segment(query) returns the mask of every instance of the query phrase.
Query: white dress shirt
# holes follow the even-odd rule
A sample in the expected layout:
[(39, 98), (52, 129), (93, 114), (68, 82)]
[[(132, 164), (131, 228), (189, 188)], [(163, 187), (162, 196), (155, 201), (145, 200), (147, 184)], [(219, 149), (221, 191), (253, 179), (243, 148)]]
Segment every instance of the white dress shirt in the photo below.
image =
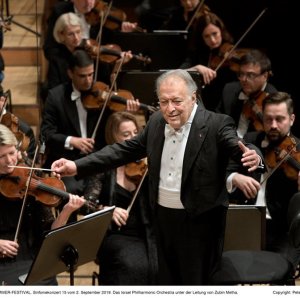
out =
[(182, 209), (184, 208), (180, 199), (181, 183), (183, 160), (187, 141), (193, 119), (197, 109), (197, 104), (195, 104), (193, 108), (192, 112), (188, 120), (179, 130), (175, 130), (168, 124), (166, 124), (165, 129), (165, 140), (161, 159), (160, 180), (159, 185), (159, 189), (158, 204), (166, 207), (173, 208)]

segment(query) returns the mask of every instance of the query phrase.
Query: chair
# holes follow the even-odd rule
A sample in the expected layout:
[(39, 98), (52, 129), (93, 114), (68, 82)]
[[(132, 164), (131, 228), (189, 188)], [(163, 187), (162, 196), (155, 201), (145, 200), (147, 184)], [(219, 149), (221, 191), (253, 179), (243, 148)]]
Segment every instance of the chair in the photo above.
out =
[[(216, 272), (212, 275), (211, 282), (212, 285), (246, 285), (258, 284), (281, 285), (295, 285), (295, 279), (299, 277), (299, 270), (295, 272), (291, 263), (285, 258), (281, 254), (269, 251), (259, 250), (229, 250), (223, 252), (220, 266)], [(296, 248), (300, 248), (300, 203), (299, 199), (293, 198), (290, 202), (287, 219), (289, 226), (289, 240), (292, 246)]]

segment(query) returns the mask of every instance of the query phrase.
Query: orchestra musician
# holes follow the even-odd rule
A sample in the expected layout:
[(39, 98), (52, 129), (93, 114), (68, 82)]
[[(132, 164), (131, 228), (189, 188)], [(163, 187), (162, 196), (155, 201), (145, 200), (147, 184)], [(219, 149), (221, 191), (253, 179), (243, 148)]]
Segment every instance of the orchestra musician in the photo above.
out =
[[(86, 19), (86, 14), (90, 13), (99, 1), (95, 0), (73, 0), (71, 1), (62, 1), (57, 3), (53, 8), (52, 12), (47, 21), (47, 31), (43, 47), (45, 57), (48, 59), (56, 55), (59, 47), (53, 36), (53, 32), (56, 21), (60, 15), (70, 12), (76, 13), (80, 18), (83, 24), (84, 29), (82, 38), (87, 39), (91, 39), (96, 40), (99, 33), (100, 26), (100, 22), (98, 24), (94, 25), (89, 24)], [(103, 26), (103, 28), (101, 40), (101, 44), (112, 43), (111, 39), (112, 31)], [(137, 24), (126, 21), (122, 22), (120, 30), (124, 32), (129, 32), (134, 30), (137, 26)], [(98, 20), (100, 21), (100, 15)]]
[(224, 22), (215, 14), (205, 10), (195, 21), (194, 29), (188, 43), (187, 57), (180, 67), (181, 68), (191, 71), (197, 71), (202, 75), (204, 87), (201, 92), (203, 102), (207, 109), (215, 111), (221, 97), (223, 86), (224, 88), (225, 83), (232, 81), (235, 77), (235, 73), (231, 70), (230, 66), (226, 61), (217, 71), (216, 69), (219, 64), (214, 61), (221, 61), (226, 51), (222, 49), (227, 45), (232, 45), (233, 39), (231, 35), (226, 28)]
[[(27, 197), (25, 208), (18, 236), (16, 238), (16, 232), (18, 223), (21, 213), (22, 202), (26, 200), (19, 199), (15, 199), (5, 196), (7, 192), (5, 188), (5, 182), (2, 186), (1, 180), (12, 174), (15, 168), (11, 166), (17, 165), (21, 155), (17, 148), (17, 141), (15, 135), (5, 126), (0, 123), (0, 220), (0, 285), (22, 285), (18, 277), (27, 273), (35, 256), (45, 231), (65, 225), (71, 213), (83, 205), (85, 201), (84, 199), (74, 195), (70, 195), (69, 202), (65, 204), (63, 209), (58, 217), (54, 219), (51, 208), (38, 201), (32, 196)], [(53, 277), (37, 283), (37, 285), (57, 285), (56, 277)]]
[[(97, 201), (100, 205), (107, 206), (116, 206), (112, 219), (112, 223), (103, 241), (98, 254), (98, 259), (100, 266), (100, 285), (148, 285), (155, 284), (157, 272), (157, 262), (155, 241), (148, 199), (147, 183), (141, 183), (142, 177), (147, 167), (143, 161), (135, 164), (120, 167), (92, 176), (88, 181), (84, 196), (89, 201)], [(108, 119), (105, 130), (106, 142), (110, 144), (130, 139), (138, 134), (139, 127), (135, 116), (128, 112), (115, 112)], [(130, 204), (132, 208), (129, 211)], [(139, 189), (140, 182), (142, 185)]]
[[(198, 0), (180, 0), (180, 6), (172, 11), (168, 20), (166, 20), (160, 29), (175, 30), (189, 30), (189, 28), (193, 28), (196, 22), (195, 22), (197, 18), (198, 18), (202, 15), (204, 11), (210, 11), (209, 7), (205, 4), (202, 4), (202, 1)], [(199, 4), (201, 6), (198, 11)], [(189, 23), (192, 22), (192, 24)]]
[[(49, 64), (47, 78), (47, 83), (48, 89), (52, 88), (60, 84), (68, 81), (69, 77), (67, 73), (68, 66), (72, 57), (72, 53), (77, 49), (85, 49), (84, 45), (87, 40), (83, 38), (83, 27), (82, 20), (75, 14), (70, 12), (61, 15), (56, 22), (53, 31), (53, 35), (58, 45), (56, 55), (49, 58)], [(109, 64), (101, 61), (98, 68), (97, 80), (110, 85), (110, 77), (115, 65), (118, 64), (121, 58), (115, 59), (115, 64)], [(128, 62), (132, 57), (129, 50), (126, 54), (126, 61), (124, 63)], [(123, 51), (121, 55), (125, 55)]]
[(276, 88), (270, 83), (268, 81), (272, 73), (270, 60), (265, 53), (257, 49), (252, 49), (240, 58), (239, 67), (237, 74), (239, 81), (235, 81), (225, 84), (222, 94), (222, 98), (217, 108), (217, 111), (231, 116), (236, 122), (238, 136), (243, 137), (246, 132), (256, 130), (262, 130), (262, 121), (261, 104), (264, 96), (270, 93), (276, 92)]
[(264, 156), (264, 160), (268, 170), (263, 175), (252, 173), (253, 177), (245, 173), (241, 170), (232, 162), (229, 163), (227, 170), (228, 175), (226, 183), (230, 198), (230, 201), (236, 204), (254, 204), (266, 207), (266, 250), (277, 252), (281, 254), (288, 259), (295, 269), (298, 265), (300, 261), (300, 249), (296, 249), (289, 243), (288, 236), (288, 209), (293, 210), (299, 208), (300, 194), (300, 169), (299, 165), (300, 153), (299, 139), (291, 134), (291, 128), (294, 124), (295, 118), (293, 102), (289, 94), (282, 92), (276, 92), (268, 95), (263, 101), (262, 106), (264, 131), (258, 132), (247, 132), (244, 137), (245, 141), (252, 143), (260, 149)]
[[(83, 99), (88, 95), (94, 84), (94, 60), (83, 50), (77, 50), (73, 52), (68, 69), (68, 75), (70, 79), (67, 83), (59, 85), (54, 88), (49, 90), (42, 116), (41, 131), (42, 140), (44, 140), (46, 145), (46, 159), (44, 167), (49, 168), (53, 161), (61, 157), (65, 157), (69, 159), (77, 159), (96, 150), (100, 149), (106, 144), (104, 136), (104, 129), (107, 118), (111, 113), (109, 107), (105, 108), (99, 127), (94, 137), (92, 136), (101, 112), (101, 108), (96, 105), (96, 109), (86, 109), (83, 104)], [(63, 178), (67, 191), (73, 194), (82, 195), (84, 190), (85, 182), (84, 178), (80, 180), (74, 177)], [(132, 100), (127, 100), (127, 110), (137, 111), (139, 108), (139, 102)]]
[[(5, 93), (1, 84), (0, 85), (0, 110), (2, 113), (0, 117), (0, 123), (4, 124), (6, 119), (7, 121), (5, 125), (9, 127), (9, 128), (13, 127), (17, 127), (15, 131), (20, 131), (21, 134), (24, 134), (24, 138), (28, 139), (29, 142), (27, 147), (26, 148), (26, 156), (32, 159), (34, 155), (36, 145), (36, 141), (34, 133), (31, 127), (24, 121), (10, 113), (7, 109), (8, 106), (6, 101), (8, 101), (7, 97), (9, 96), (5, 94)], [(7, 120), (6, 116), (8, 116)]]

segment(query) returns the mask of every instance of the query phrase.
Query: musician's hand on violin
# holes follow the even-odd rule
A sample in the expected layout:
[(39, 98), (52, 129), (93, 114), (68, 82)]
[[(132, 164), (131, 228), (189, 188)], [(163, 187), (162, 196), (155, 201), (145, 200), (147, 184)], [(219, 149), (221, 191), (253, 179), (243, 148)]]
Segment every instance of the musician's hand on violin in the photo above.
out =
[(66, 210), (71, 213), (75, 211), (84, 205), (86, 201), (83, 197), (77, 195), (69, 194), (69, 199), (68, 204), (67, 202), (63, 208), (63, 210)]
[(12, 258), (18, 254), (18, 251), (19, 245), (17, 242), (9, 240), (0, 239), (0, 259), (3, 258), (9, 257)]
[(212, 69), (200, 64), (198, 65), (196, 65), (189, 69), (188, 70), (192, 71), (196, 71), (200, 73), (202, 75), (204, 83), (207, 84), (209, 84), (212, 80), (216, 78), (217, 74), (216, 71), (212, 70)]
[(133, 57), (131, 50), (127, 51), (122, 51), (121, 54), (121, 58), (117, 60), (117, 65), (120, 61), (121, 63), (121, 60), (124, 56), (124, 60), (123, 63), (128, 63)]
[(252, 150), (247, 147), (240, 141), (238, 143), (240, 148), (243, 152), (242, 158), (241, 161), (242, 162), (244, 167), (248, 167), (248, 172), (251, 172), (256, 170), (260, 165), (261, 161), (261, 157), (257, 154), (255, 150)]
[(66, 224), (68, 220), (72, 213), (78, 209), (85, 204), (86, 200), (84, 198), (77, 195), (69, 194), (69, 199), (68, 203), (65, 204), (62, 210), (56, 219), (52, 224), (51, 229), (54, 229), (62, 226)]
[(232, 181), (233, 186), (234, 186), (240, 189), (246, 197), (248, 199), (252, 199), (256, 197), (258, 192), (260, 188), (260, 183), (251, 177), (250, 176), (246, 176), (242, 174), (237, 173), (233, 176)]
[(130, 112), (136, 112), (138, 111), (140, 107), (140, 103), (138, 99), (134, 100), (130, 99), (128, 99), (126, 103), (126, 110)]
[(75, 137), (71, 137), (70, 141), (70, 145), (77, 149), (79, 149), (82, 153), (87, 154), (91, 153), (93, 151), (94, 147), (94, 139), (90, 138)]
[(113, 220), (119, 228), (120, 227), (126, 225), (126, 222), (128, 218), (128, 214), (127, 210), (124, 209), (119, 207), (116, 207), (113, 213), (113, 217), (112, 218)]
[(68, 176), (75, 176), (77, 173), (77, 168), (75, 162), (73, 161), (62, 158), (61, 159), (54, 161), (51, 166), (51, 170), (53, 171), (53, 176), (55, 176), (60, 179), (61, 177)]
[(121, 25), (121, 32), (131, 32), (135, 31), (137, 27), (137, 23), (135, 21), (134, 23), (126, 21), (123, 21)]

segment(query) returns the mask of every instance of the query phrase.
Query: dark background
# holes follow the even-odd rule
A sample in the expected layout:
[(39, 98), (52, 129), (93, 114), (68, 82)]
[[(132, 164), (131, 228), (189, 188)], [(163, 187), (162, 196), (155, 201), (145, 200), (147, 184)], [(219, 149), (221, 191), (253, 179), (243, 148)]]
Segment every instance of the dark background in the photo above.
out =
[[(266, 12), (255, 25), (238, 46), (245, 47), (258, 48), (265, 51), (271, 60), (273, 73), (275, 75), (269, 80), (274, 84), (278, 90), (288, 92), (294, 101), (295, 105), (296, 121), (293, 127), (293, 132), (300, 137), (300, 99), (299, 90), (300, 84), (298, 81), (299, 64), (297, 55), (299, 51), (296, 45), (299, 43), (299, 21), (300, 17), (296, 8), (297, 1), (293, 0), (255, 0), (251, 1), (243, 0), (206, 0), (205, 4), (209, 6), (211, 10), (221, 17), (224, 22), (236, 41), (241, 37), (264, 8), (268, 8)], [(136, 0), (114, 1), (115, 6), (119, 7), (123, 7), (128, 14), (128, 19), (134, 19), (134, 9), (142, 1)], [(168, 5), (166, 1), (158, 1), (152, 0), (158, 8)]]

